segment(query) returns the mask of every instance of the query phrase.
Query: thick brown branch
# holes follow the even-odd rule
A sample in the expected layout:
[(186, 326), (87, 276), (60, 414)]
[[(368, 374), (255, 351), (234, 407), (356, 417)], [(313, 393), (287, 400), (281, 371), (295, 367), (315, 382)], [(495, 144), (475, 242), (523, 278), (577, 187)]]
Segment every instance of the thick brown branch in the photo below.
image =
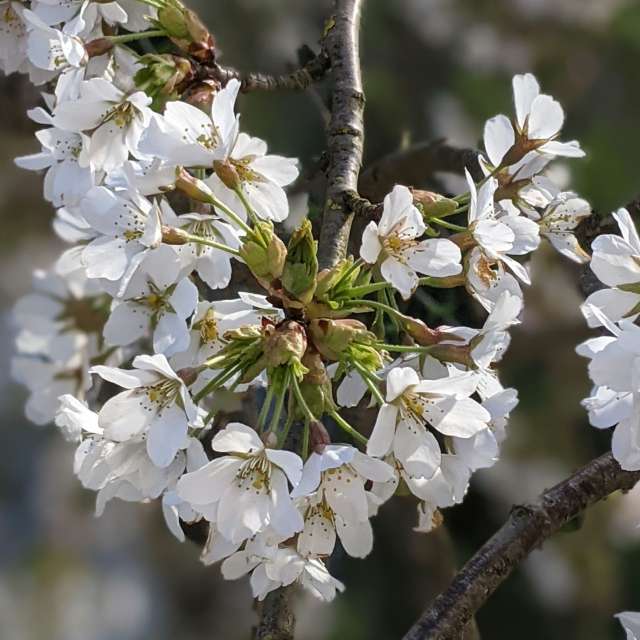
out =
[(258, 626), (254, 629), (254, 640), (294, 640), (295, 618), (292, 607), (292, 598), (294, 587), (290, 586), (278, 589), (268, 594), (263, 602), (257, 604), (260, 618)]
[(323, 51), (301, 67), (287, 74), (273, 75), (258, 72), (250, 73), (242, 73), (235, 69), (216, 64), (212, 67), (204, 67), (202, 77), (219, 81), (224, 86), (232, 77), (241, 80), (241, 92), (284, 90), (303, 90), (308, 88), (313, 82), (322, 78), (329, 69), (329, 59)]
[(542, 494), (537, 504), (514, 507), (506, 523), (466, 564), (456, 576), (448, 589), (439, 596), (405, 635), (403, 640), (454, 640), (459, 638), (462, 629), (498, 587), (531, 552), (562, 527), (590, 506), (619, 490), (630, 490), (640, 479), (640, 472), (623, 471), (609, 452), (589, 463), (567, 479)]
[(319, 241), (319, 261), (322, 269), (334, 264), (346, 254), (353, 214), (344, 199), (348, 196), (357, 196), (358, 179), (362, 161), (364, 132), (363, 123), (364, 102), (359, 55), (359, 27), (363, 0), (335, 0), (333, 17), (327, 27), (324, 40), (324, 50), (329, 58), (333, 77), (333, 87), (331, 97), (331, 117), (329, 125), (327, 154), (329, 161), (324, 211)]

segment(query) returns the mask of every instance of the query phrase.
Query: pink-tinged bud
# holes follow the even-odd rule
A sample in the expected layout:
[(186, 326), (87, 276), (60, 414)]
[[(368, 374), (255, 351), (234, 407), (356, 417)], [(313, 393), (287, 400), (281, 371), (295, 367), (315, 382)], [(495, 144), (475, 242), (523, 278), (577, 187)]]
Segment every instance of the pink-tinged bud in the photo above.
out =
[(229, 161), (214, 161), (213, 167), (216, 174), (226, 187), (232, 190), (237, 190), (241, 185), (241, 179), (235, 167)]
[(458, 336), (438, 328), (434, 329), (427, 326), (423, 321), (406, 315), (399, 316), (403, 330), (419, 345), (424, 346), (431, 346), (444, 341), (460, 341), (463, 339)]
[(162, 242), (171, 245), (183, 245), (189, 242), (189, 234), (182, 229), (162, 225)]
[(322, 422), (318, 421), (314, 421), (310, 423), (310, 444), (313, 451), (319, 454), (323, 452), (325, 447), (331, 443), (331, 438), (326, 428)]
[(201, 202), (209, 203), (213, 200), (213, 195), (207, 184), (191, 175), (187, 170), (179, 166), (176, 170), (176, 175), (175, 188), (194, 200)]
[(102, 37), (92, 40), (85, 44), (85, 50), (89, 58), (100, 56), (110, 51), (113, 47), (113, 43), (110, 39)]
[(186, 385), (190, 385), (194, 383), (198, 376), (198, 369), (191, 367), (186, 367), (181, 369), (176, 372), (178, 376)]

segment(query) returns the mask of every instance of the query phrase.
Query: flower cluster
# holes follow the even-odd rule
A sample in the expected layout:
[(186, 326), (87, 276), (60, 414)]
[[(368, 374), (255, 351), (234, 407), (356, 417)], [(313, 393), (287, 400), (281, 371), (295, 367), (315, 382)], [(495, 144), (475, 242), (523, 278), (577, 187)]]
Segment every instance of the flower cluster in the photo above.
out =
[(612, 215), (619, 226), (621, 235), (605, 234), (595, 239), (592, 245), (591, 271), (606, 287), (592, 293), (582, 306), (582, 311), (590, 327), (604, 327), (606, 334), (587, 340), (576, 348), (579, 354), (589, 359), (589, 375), (594, 385), (590, 396), (582, 402), (588, 411), (590, 423), (600, 429), (615, 427), (612, 439), (612, 453), (623, 469), (640, 470), (640, 381), (638, 374), (640, 363), (640, 328), (635, 322), (640, 312), (640, 238), (627, 209), (620, 209)]
[[(560, 191), (543, 172), (555, 156), (582, 156), (579, 144), (558, 142), (564, 112), (530, 74), (514, 77), (515, 117), (498, 116), (487, 123), (481, 164), (486, 176), (477, 184), (467, 172), (468, 192), (452, 197), (396, 185), (384, 200), (382, 216), (367, 225), (358, 254), (320, 271), (311, 221), (305, 220), (285, 243), (274, 226), (289, 216), (286, 188), (298, 177), (297, 161), (268, 153), (266, 143), (241, 131), (235, 104), (241, 84), (232, 78), (222, 87), (200, 72), (214, 59), (213, 39), (197, 17), (177, 0), (60, 1), (1, 2), (0, 63), (5, 72), (22, 71), (51, 90), (29, 115), (43, 127), (36, 135), (41, 151), (16, 159), (20, 166), (45, 173), (44, 197), (55, 207), (54, 231), (70, 245), (49, 272), (36, 272), (36, 292), (19, 301), (14, 314), (19, 331), (14, 373), (31, 391), (26, 413), (38, 424), (54, 420), (67, 439), (77, 444), (73, 468), (84, 487), (96, 491), (98, 514), (111, 498), (143, 502), (160, 499), (169, 529), (183, 541), (187, 524), (202, 520), (210, 526), (203, 562), (220, 562), (223, 575), (231, 580), (250, 573), (254, 595), (260, 599), (275, 588), (297, 582), (326, 601), (344, 588), (324, 566), (338, 542), (349, 556), (364, 558), (373, 546), (371, 519), (395, 493), (412, 493), (416, 499), (419, 531), (428, 532), (441, 521), (439, 510), (463, 500), (473, 471), (495, 464), (517, 393), (502, 387), (496, 370), (523, 309), (521, 283), (530, 283), (523, 257), (537, 249), (542, 235), (567, 257), (582, 263), (587, 257), (572, 232), (590, 206), (574, 194)], [(462, 287), (489, 312), (481, 327), (429, 326), (402, 309), (419, 287)], [(241, 422), (225, 422), (224, 399), (231, 393), (252, 393), (260, 400), (260, 413)], [(378, 410), (371, 426), (348, 417), (356, 405)], [(231, 276), (240, 262), (253, 292), (238, 292)], [(154, 38), (165, 38), (164, 53), (151, 53)], [(615, 289), (630, 299), (634, 289)]]

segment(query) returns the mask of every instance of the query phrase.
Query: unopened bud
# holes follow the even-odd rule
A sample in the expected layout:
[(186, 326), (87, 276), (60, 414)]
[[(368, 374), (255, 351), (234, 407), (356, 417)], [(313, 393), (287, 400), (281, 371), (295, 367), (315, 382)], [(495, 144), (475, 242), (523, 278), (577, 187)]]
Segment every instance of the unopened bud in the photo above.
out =
[(246, 237), (240, 249), (240, 255), (254, 276), (268, 287), (271, 283), (281, 278), (283, 272), (287, 251), (283, 242), (274, 232), (272, 223), (268, 221), (262, 221), (257, 224), (255, 229), (257, 237), (266, 238), (267, 243), (266, 247), (254, 237)]
[(164, 244), (175, 245), (182, 245), (189, 242), (189, 234), (184, 230), (179, 228), (162, 225), (162, 241)]
[(315, 319), (309, 323), (309, 335), (318, 352), (327, 359), (335, 361), (339, 360), (346, 350), (355, 340), (360, 339), (368, 340), (372, 337), (366, 326), (362, 322), (352, 319)]
[(309, 303), (313, 297), (316, 287), (316, 280), (318, 271), (317, 248), (317, 243), (314, 239), (311, 223), (307, 218), (302, 224), (292, 235), (287, 248), (287, 254), (282, 275), (282, 284), (285, 291), (303, 303)]
[(264, 353), (266, 357), (266, 362), (268, 367), (275, 367), (301, 361), (307, 348), (307, 337), (304, 329), (299, 323), (290, 320), (282, 323), (271, 330), (266, 337), (264, 347)]
[(186, 385), (190, 385), (195, 382), (198, 376), (198, 370), (193, 367), (187, 367), (180, 369), (176, 372), (178, 376)]
[(191, 175), (187, 170), (179, 166), (176, 170), (176, 175), (175, 188), (194, 200), (206, 203), (211, 203), (213, 199), (213, 194), (208, 186), (201, 180)]
[(438, 217), (451, 214), (458, 206), (458, 202), (435, 192), (415, 189), (411, 189), (413, 199), (415, 204), (420, 206), (425, 217)]
[(112, 49), (114, 45), (110, 39), (103, 37), (89, 41), (85, 45), (85, 50), (89, 58), (100, 56), (106, 53)]
[(318, 421), (312, 421), (310, 424), (310, 444), (313, 451), (320, 454), (323, 452), (325, 447), (331, 443), (331, 438), (326, 428), (322, 422)]
[(166, 31), (167, 35), (173, 38), (186, 39), (189, 37), (189, 31), (186, 19), (186, 10), (182, 4), (174, 0), (174, 1), (166, 4), (162, 8), (158, 10), (157, 16), (157, 20), (160, 26)]
[(228, 161), (214, 161), (213, 165), (215, 173), (225, 186), (231, 190), (237, 190), (241, 185), (241, 179), (235, 167)]

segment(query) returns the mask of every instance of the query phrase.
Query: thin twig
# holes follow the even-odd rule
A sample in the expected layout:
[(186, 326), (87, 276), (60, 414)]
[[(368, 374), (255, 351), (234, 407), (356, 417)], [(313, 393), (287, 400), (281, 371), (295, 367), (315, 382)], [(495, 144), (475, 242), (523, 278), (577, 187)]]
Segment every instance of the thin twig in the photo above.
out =
[(331, 99), (331, 117), (328, 133), (328, 156), (327, 185), (324, 211), (320, 233), (318, 258), (322, 269), (333, 265), (346, 254), (353, 213), (344, 201), (347, 195), (357, 195), (359, 173), (361, 169), (364, 137), (363, 114), (365, 101), (362, 84), (359, 54), (359, 29), (363, 0), (335, 0), (333, 17), (325, 30), (324, 49), (330, 60), (333, 79)]
[(608, 453), (592, 461), (565, 480), (542, 494), (536, 504), (514, 507), (507, 521), (498, 531), (466, 564), (456, 575), (448, 589), (435, 600), (406, 634), (402, 640), (454, 640), (460, 638), (461, 631), (502, 582), (510, 575), (531, 552), (562, 527), (592, 505), (619, 490), (628, 491), (640, 480), (640, 472), (631, 472), (622, 470), (611, 454)]

